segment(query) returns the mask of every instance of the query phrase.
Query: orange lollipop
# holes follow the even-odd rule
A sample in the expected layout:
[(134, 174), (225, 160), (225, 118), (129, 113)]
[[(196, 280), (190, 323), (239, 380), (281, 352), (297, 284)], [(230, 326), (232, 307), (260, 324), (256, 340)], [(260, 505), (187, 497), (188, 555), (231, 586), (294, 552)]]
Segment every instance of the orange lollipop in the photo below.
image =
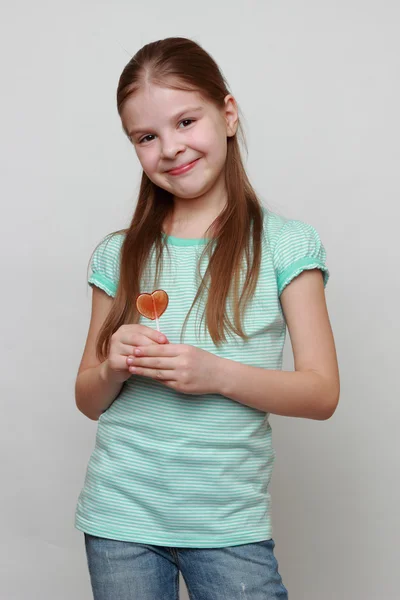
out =
[(157, 330), (160, 331), (158, 318), (164, 313), (168, 305), (168, 294), (163, 290), (159, 289), (154, 291), (150, 294), (146, 293), (139, 294), (136, 301), (136, 305), (137, 309), (141, 315), (152, 320), (156, 320)]

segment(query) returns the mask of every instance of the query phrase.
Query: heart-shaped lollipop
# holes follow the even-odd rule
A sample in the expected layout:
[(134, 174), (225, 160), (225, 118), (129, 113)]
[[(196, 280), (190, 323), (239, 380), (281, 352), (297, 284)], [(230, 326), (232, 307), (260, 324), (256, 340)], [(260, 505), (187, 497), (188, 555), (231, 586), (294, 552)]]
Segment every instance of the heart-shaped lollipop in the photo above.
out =
[(158, 320), (165, 311), (168, 305), (169, 298), (167, 293), (163, 290), (159, 289), (154, 291), (150, 294), (146, 293), (139, 294), (136, 301), (136, 307), (140, 314), (145, 317), (152, 320), (156, 320), (157, 330), (160, 331), (159, 326), (159, 322)]

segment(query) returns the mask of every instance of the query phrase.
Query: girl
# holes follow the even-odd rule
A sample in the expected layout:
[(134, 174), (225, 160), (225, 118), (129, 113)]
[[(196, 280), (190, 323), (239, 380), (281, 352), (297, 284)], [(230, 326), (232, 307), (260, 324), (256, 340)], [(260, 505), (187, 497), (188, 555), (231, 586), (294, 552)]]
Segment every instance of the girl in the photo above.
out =
[[(177, 600), (180, 570), (192, 600), (267, 600), (288, 598), (273, 551), (269, 486), (274, 461), (269, 414), (325, 420), (335, 412), (339, 395), (338, 365), (324, 294), (329, 275), (325, 262), (326, 253), (316, 230), (309, 224), (285, 218), (263, 208), (246, 175), (237, 138), (240, 128), (237, 104), (214, 60), (197, 44), (185, 38), (169, 38), (145, 45), (126, 66), (118, 82), (117, 101), (122, 127), (133, 146), (143, 170), (137, 206), (128, 229), (112, 233), (94, 250), (90, 283), (93, 287), (92, 315), (87, 340), (76, 382), (76, 404), (81, 412), (98, 423), (96, 442), (76, 509), (76, 528), (83, 532), (94, 600)], [(162, 332), (137, 312), (135, 300), (139, 294), (163, 288), (170, 301), (160, 320)], [(295, 360), (295, 372), (281, 371), (287, 323)]]

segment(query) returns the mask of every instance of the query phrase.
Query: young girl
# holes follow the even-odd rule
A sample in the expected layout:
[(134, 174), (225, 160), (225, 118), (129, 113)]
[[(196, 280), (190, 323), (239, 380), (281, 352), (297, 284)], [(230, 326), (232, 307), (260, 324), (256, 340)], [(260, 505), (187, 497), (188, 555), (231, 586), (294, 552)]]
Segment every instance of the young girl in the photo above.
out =
[[(81, 412), (98, 423), (96, 442), (76, 509), (76, 528), (83, 532), (94, 600), (177, 600), (180, 570), (192, 600), (268, 600), (288, 598), (274, 557), (269, 486), (274, 461), (269, 414), (324, 420), (333, 415), (339, 398), (339, 377), (334, 343), (323, 291), (329, 276), (325, 261), (326, 253), (315, 228), (301, 221), (284, 218), (262, 206), (246, 175), (238, 141), (240, 129), (237, 104), (214, 60), (197, 44), (185, 38), (169, 38), (145, 45), (126, 66), (119, 81), (117, 101), (123, 129), (133, 146), (143, 170), (137, 206), (128, 229), (112, 233), (94, 251), (89, 282), (93, 287), (92, 315), (87, 340), (76, 382), (76, 404)], [(143, 318), (136, 309), (136, 299), (140, 293), (151, 293), (158, 288), (168, 293), (169, 303), (160, 320), (160, 334), (154, 321)], [(295, 372), (281, 371), (287, 323), (295, 360)]]

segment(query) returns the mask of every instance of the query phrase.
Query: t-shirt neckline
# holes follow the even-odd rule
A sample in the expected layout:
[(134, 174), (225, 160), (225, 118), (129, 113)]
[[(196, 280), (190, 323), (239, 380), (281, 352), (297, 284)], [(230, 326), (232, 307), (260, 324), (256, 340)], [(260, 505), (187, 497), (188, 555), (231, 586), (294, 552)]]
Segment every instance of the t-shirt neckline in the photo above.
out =
[(163, 232), (162, 235), (166, 239), (167, 243), (177, 246), (193, 246), (204, 245), (209, 242), (209, 238), (182, 238), (174, 236), (169, 235)]

